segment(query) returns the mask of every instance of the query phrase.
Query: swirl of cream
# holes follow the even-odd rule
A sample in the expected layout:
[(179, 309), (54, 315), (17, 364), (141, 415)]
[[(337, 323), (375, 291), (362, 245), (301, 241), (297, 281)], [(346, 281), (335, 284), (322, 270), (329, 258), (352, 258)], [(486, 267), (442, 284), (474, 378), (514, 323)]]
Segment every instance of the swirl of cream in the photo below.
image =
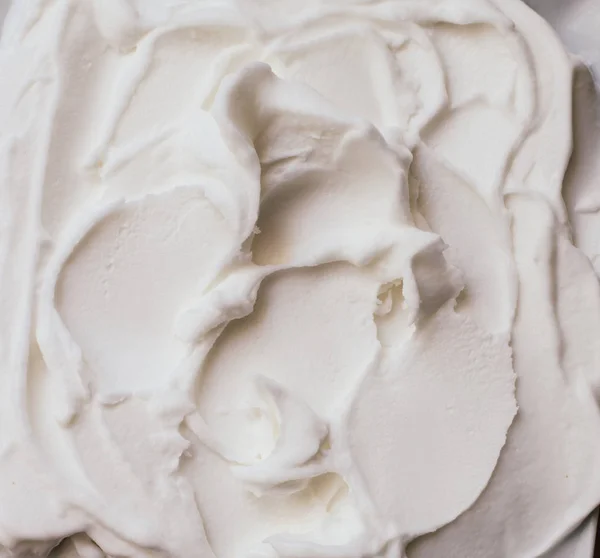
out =
[[(0, 547), (22, 556), (45, 552), (71, 534), (81, 555), (286, 558), (445, 556), (472, 556), (502, 528), (511, 557), (546, 551), (599, 502), (600, 421), (592, 393), (598, 356), (584, 340), (600, 329), (591, 308), (600, 298), (589, 264), (569, 242), (560, 188), (568, 156), (570, 65), (562, 48), (541, 21), (515, 1), (459, 0), (182, 2), (118, 0), (59, 0), (14, 6), (0, 53), (0, 73), (14, 80), (2, 103), (0, 157), (7, 234), (0, 247), (4, 265), (4, 378), (0, 410)], [(521, 514), (541, 513), (526, 532), (506, 521), (515, 501)], [(542, 491), (569, 472), (548, 503)]]

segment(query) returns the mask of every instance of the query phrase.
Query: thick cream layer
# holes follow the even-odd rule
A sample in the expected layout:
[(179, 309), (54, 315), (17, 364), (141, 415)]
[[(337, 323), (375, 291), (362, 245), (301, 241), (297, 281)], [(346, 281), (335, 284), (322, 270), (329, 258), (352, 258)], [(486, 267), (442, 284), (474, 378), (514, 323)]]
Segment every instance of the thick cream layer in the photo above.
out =
[(592, 265), (572, 244), (561, 190), (571, 148), (571, 62), (546, 23), (517, 0), (468, 0), (364, 2), (186, 2), (107, 0), (18, 2), (8, 16), (0, 50), (0, 73), (6, 81), (0, 111), (2, 368), (0, 399), (0, 553), (42, 557), (66, 536), (80, 556), (264, 558), (374, 557), (537, 557), (569, 533), (600, 501), (600, 418), (598, 414), (600, 295)]

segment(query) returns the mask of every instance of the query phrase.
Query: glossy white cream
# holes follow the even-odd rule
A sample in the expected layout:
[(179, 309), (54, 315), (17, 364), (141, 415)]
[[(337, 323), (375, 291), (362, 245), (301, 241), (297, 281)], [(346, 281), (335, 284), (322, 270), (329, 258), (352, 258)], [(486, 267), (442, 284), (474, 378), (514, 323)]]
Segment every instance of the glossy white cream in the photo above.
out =
[(191, 558), (431, 558), (539, 557), (578, 525), (600, 501), (600, 291), (591, 263), (571, 242), (561, 186), (571, 151), (571, 61), (548, 25), (518, 0), (268, 1), (29, 0), (12, 6), (1, 43), (0, 164), (1, 223), (0, 556), (44, 556), (65, 537), (64, 555)]

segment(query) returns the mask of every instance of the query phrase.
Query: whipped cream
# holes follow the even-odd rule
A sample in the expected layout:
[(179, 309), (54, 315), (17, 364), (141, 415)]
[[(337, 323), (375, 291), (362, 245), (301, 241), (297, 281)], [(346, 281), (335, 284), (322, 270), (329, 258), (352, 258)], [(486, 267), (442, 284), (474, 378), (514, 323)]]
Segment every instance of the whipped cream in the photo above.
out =
[(572, 62), (549, 26), (519, 0), (267, 1), (29, 0), (12, 5), (0, 44), (0, 73), (4, 81), (0, 111), (1, 276), (0, 497), (0, 556), (44, 556), (65, 539), (52, 555), (199, 558), (427, 558), (540, 557), (575, 529), (600, 501), (600, 290), (590, 260), (573, 245), (561, 187), (571, 152)]

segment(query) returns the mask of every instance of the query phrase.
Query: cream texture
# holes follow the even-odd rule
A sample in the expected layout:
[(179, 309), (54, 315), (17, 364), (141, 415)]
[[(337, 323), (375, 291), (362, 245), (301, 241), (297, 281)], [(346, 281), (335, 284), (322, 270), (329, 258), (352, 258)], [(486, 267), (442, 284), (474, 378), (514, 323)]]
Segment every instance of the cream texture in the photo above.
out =
[(404, 0), (379, 1), (295, 0), (29, 0), (15, 3), (7, 17), (0, 47), (0, 224), (0, 359), (0, 556), (234, 558), (531, 558), (541, 556), (570, 534), (600, 501), (600, 290), (590, 260), (573, 245), (561, 187), (571, 152), (572, 62), (548, 25), (519, 0)]

